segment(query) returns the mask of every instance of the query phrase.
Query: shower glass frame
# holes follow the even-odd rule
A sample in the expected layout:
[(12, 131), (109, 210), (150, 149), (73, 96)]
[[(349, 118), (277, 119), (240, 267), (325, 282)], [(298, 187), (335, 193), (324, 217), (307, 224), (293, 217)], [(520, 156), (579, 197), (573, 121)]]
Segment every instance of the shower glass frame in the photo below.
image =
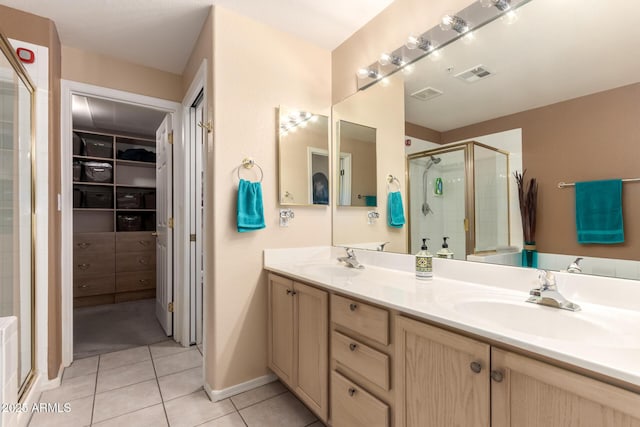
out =
[[(473, 140), (465, 142), (456, 143), (442, 147), (423, 151), (407, 155), (405, 169), (405, 177), (407, 184), (407, 189), (406, 194), (411, 195), (410, 164), (411, 160), (440, 155), (457, 151), (464, 151), (465, 201), (465, 248), (466, 250), (465, 257), (472, 254), (477, 255), (496, 252), (494, 251), (476, 251), (476, 230), (475, 199), (475, 186), (474, 147), (477, 146), (505, 155), (506, 161), (506, 170), (508, 175), (510, 169), (509, 156), (508, 152)], [(411, 210), (412, 200), (409, 195), (407, 213), (408, 221), (407, 247), (411, 252), (411, 238), (412, 234), (411, 227), (412, 222), (411, 217)], [(511, 241), (511, 220), (510, 215), (507, 215), (507, 233), (509, 245)], [(510, 179), (507, 175), (507, 210), (510, 206)]]
[[(30, 245), (30, 261), (31, 271), (29, 284), (31, 300), (29, 305), (30, 311), (30, 369), (24, 380), (20, 382), (22, 361), (20, 357), (22, 348), (21, 343), (18, 358), (18, 403), (22, 401), (34, 383), (36, 368), (35, 327), (36, 315), (35, 317), (36, 284), (35, 280), (36, 250), (36, 237), (35, 199), (36, 189), (35, 184), (36, 180), (35, 145), (35, 86), (29, 77), (8, 39), (0, 32), (0, 50), (15, 74), (17, 91), (15, 96), (19, 100), (19, 90), (21, 83), (29, 94), (30, 129), (29, 142), (30, 187), (31, 191), (30, 198), (30, 232), (31, 236)], [(18, 314), (18, 329), (19, 343), (22, 342), (20, 323), (20, 318)]]

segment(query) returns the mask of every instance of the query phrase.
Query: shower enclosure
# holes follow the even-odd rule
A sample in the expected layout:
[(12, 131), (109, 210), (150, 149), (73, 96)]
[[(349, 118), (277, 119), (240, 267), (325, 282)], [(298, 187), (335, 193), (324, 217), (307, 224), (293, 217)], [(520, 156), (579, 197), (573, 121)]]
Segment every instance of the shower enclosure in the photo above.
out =
[(510, 245), (509, 190), (509, 153), (474, 141), (469, 141), (409, 155), (407, 159), (409, 190), (409, 246), (412, 254), (420, 250), (423, 238), (430, 238), (429, 249), (435, 255), (442, 245), (444, 237), (448, 237), (449, 248), (454, 254), (454, 259), (465, 260), (467, 255), (494, 251)]

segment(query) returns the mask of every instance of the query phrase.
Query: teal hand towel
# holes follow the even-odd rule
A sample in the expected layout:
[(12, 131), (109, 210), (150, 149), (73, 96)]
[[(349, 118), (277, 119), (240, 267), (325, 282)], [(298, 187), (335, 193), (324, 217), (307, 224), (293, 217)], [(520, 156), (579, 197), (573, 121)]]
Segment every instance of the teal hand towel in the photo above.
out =
[(247, 232), (265, 228), (262, 191), (260, 182), (250, 182), (241, 178), (239, 183), (237, 204), (237, 228), (238, 232)]
[(575, 182), (575, 200), (577, 237), (579, 243), (615, 244), (624, 242), (624, 236), (622, 206), (622, 183), (621, 179), (584, 182)]
[(390, 192), (388, 195), (388, 204), (387, 208), (388, 224), (390, 227), (397, 228), (401, 228), (405, 223), (405, 219), (404, 214), (401, 193), (398, 191), (395, 192)]

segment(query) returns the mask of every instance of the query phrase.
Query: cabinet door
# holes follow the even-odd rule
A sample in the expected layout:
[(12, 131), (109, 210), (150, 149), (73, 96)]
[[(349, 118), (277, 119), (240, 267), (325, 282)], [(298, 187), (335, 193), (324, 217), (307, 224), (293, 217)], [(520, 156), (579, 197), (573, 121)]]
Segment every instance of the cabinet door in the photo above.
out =
[(569, 426), (592, 427), (640, 427), (640, 395), (563, 369), (516, 354), (497, 349), (492, 349), (492, 427), (516, 426), (521, 427), (562, 427)]
[(490, 345), (413, 320), (398, 316), (396, 324), (396, 382), (397, 392), (396, 427), (464, 426), (489, 427), (490, 390), (489, 369)]
[(294, 283), (295, 297), (295, 347), (296, 361), (297, 365), (295, 390), (302, 401), (312, 409), (323, 421), (327, 421), (328, 411), (328, 296), (327, 292), (296, 282)]
[(268, 298), (268, 360), (269, 366), (283, 382), (287, 383), (290, 387), (294, 386), (293, 368), (294, 354), (294, 319), (293, 308), (294, 304), (293, 293), (293, 282), (275, 275), (269, 274)]

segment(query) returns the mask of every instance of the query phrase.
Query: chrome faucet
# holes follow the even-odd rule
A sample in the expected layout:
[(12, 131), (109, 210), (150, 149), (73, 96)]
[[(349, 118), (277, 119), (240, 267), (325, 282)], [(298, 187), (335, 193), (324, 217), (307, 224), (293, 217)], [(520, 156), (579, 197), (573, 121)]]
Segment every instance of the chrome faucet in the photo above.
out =
[(578, 257), (567, 267), (567, 271), (570, 273), (582, 273), (582, 269), (579, 264), (579, 262), (584, 258)]
[(389, 241), (382, 243), (377, 247), (377, 251), (384, 251), (386, 245), (390, 243)]
[(567, 300), (558, 290), (555, 278), (552, 272), (541, 270), (540, 269), (538, 279), (540, 284), (540, 288), (535, 288), (530, 291), (530, 297), (525, 301), (527, 302), (559, 308), (571, 311), (579, 311), (581, 310), (580, 306)]
[(337, 260), (345, 263), (347, 267), (359, 269), (364, 269), (364, 267), (357, 259), (354, 250), (351, 248), (346, 248), (346, 250), (347, 256), (343, 257), (338, 257)]

